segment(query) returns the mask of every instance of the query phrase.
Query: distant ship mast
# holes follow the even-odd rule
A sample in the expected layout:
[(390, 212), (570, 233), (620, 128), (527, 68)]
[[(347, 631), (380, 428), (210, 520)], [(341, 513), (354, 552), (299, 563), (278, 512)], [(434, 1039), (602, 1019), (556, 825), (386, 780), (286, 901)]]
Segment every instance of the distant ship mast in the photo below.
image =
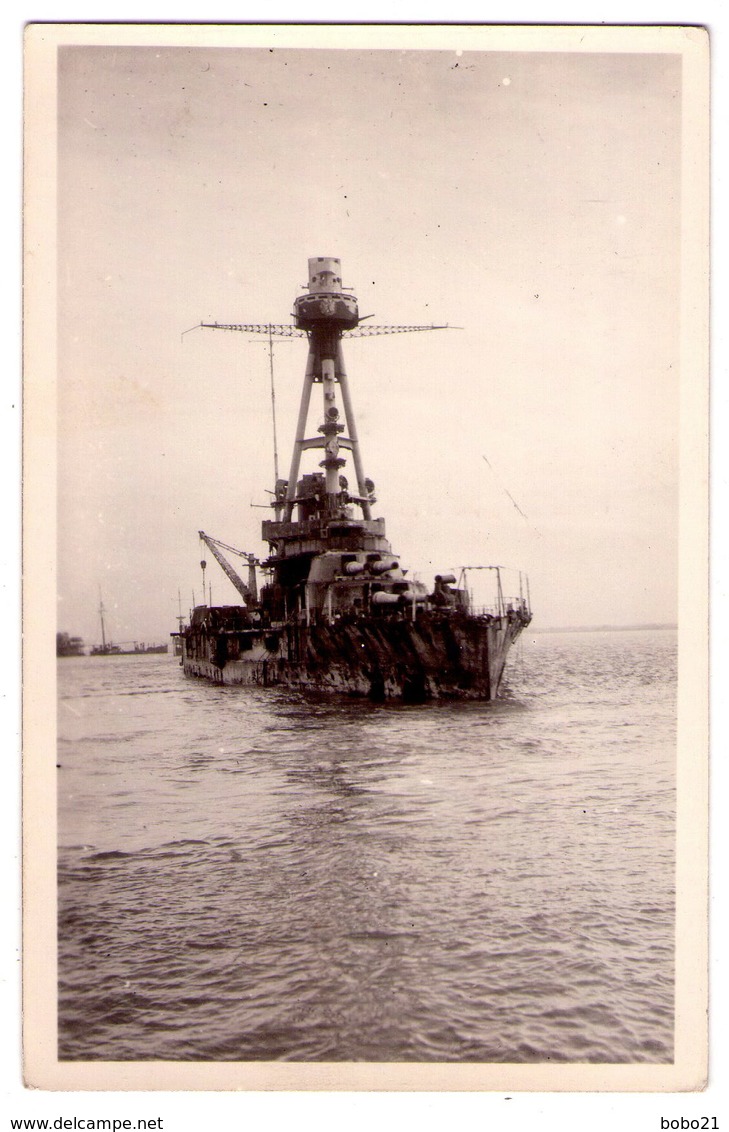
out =
[(107, 646), (105, 634), (105, 630), (104, 615), (105, 611), (100, 588), (99, 591), (99, 610), (102, 644), (102, 652), (107, 652)]

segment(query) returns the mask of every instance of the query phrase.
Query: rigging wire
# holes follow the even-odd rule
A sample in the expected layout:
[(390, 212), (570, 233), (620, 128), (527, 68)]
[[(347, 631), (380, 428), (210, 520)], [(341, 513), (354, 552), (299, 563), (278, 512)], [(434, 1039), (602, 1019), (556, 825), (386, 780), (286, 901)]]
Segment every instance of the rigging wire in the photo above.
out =
[(541, 533), (534, 526), (508, 490), (485, 455), (482, 453), (482, 458), (491, 471), (493, 476), (512, 504), (517, 511), (536, 534), (541, 537)]
[(274, 483), (278, 484), (279, 474), (276, 416), (273, 353), (273, 325), (269, 324), (268, 330), (269, 350), (270, 377), (272, 415), (273, 437), (274, 475)]

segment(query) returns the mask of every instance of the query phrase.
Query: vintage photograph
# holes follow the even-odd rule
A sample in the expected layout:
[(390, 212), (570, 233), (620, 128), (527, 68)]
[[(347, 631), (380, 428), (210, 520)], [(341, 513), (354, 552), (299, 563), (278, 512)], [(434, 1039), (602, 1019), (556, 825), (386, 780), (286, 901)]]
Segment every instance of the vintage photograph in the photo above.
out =
[[(26, 1045), (40, 1082), (96, 1088), (106, 1065), (166, 1063), (174, 1081), (249, 1082), (253, 1071), (285, 1065), (304, 1073), (332, 1064), (345, 1088), (352, 1065), (400, 1072), (397, 1085), (508, 1082), (615, 1082), (700, 1088), (706, 1060), (703, 918), (682, 934), (679, 917), (702, 894), (705, 767), (703, 662), (685, 664), (706, 643), (705, 553), (705, 131), (706, 37), (697, 29), (355, 28), (67, 27), (28, 29), (30, 169), (49, 163), (30, 233), (50, 233), (46, 359), (29, 371), (31, 498), (43, 498), (56, 543), (34, 567), (47, 614), (39, 633), (56, 707), (46, 697), (43, 785), (28, 786), (27, 803), (47, 819), (33, 906), (46, 924), (29, 948), (55, 957), (29, 995)], [(32, 1026), (39, 992), (57, 1024), (40, 1038)]]

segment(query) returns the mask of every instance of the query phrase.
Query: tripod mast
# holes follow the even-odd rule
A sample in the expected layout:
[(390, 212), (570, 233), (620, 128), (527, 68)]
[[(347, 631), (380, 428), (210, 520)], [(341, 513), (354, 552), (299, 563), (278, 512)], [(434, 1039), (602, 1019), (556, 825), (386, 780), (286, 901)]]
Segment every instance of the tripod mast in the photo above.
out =
[[(312, 448), (322, 449), (327, 514), (334, 515), (341, 509), (342, 492), (339, 471), (346, 461), (340, 454), (343, 449), (351, 452), (357, 484), (357, 494), (348, 493), (347, 501), (359, 505), (365, 520), (370, 520), (374, 486), (365, 474), (342, 347), (342, 337), (366, 337), (385, 334), (445, 329), (446, 325), (393, 325), (361, 324), (356, 297), (342, 287), (341, 260), (331, 257), (309, 258), (307, 293), (294, 299), (294, 324), (245, 324), (199, 323), (204, 328), (268, 335), (271, 376), (271, 395), (274, 414), (274, 455), (276, 486), (274, 506), (278, 518), (290, 523), (297, 500), (298, 481), (302, 452)], [(307, 337), (309, 347), (288, 481), (279, 480), (275, 416), (275, 397), (273, 377), (273, 338)], [(319, 436), (307, 438), (306, 433), (312, 391), (314, 384), (322, 384), (324, 421), (318, 427)], [(335, 400), (338, 385), (346, 424), (340, 423), (340, 410)]]

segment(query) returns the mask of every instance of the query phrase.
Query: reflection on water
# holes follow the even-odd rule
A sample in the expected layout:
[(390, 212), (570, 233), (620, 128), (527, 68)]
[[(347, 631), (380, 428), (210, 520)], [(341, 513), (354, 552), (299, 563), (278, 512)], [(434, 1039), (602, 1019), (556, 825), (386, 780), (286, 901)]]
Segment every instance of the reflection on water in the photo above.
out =
[(637, 633), (535, 635), (512, 671), (505, 698), (496, 704), (394, 706), (307, 697), (278, 690), (215, 688), (186, 679), (169, 657), (84, 658), (59, 661), (60, 1057), (89, 1059), (527, 1061), (671, 1061), (673, 1045), (673, 961), (675, 633)]

